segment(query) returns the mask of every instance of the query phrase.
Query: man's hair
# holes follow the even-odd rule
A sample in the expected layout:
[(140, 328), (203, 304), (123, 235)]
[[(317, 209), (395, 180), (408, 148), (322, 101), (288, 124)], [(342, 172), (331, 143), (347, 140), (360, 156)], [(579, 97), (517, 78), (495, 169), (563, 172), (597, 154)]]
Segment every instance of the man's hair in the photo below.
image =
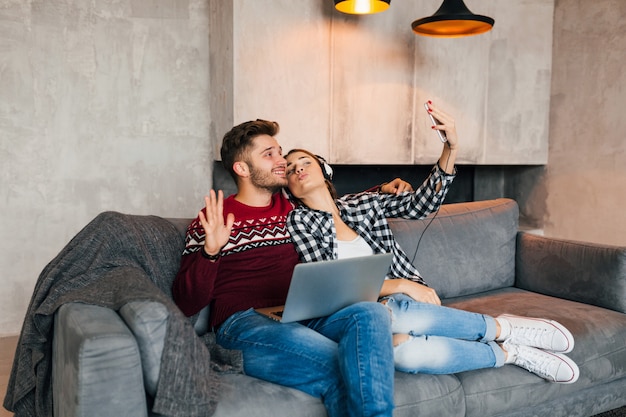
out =
[(220, 152), (223, 166), (238, 184), (238, 177), (234, 171), (233, 166), (236, 161), (243, 161), (248, 162), (248, 153), (253, 144), (253, 139), (260, 135), (264, 135), (275, 136), (279, 131), (279, 124), (275, 122), (258, 119), (258, 120), (245, 122), (233, 127), (230, 131), (226, 133), (223, 139)]

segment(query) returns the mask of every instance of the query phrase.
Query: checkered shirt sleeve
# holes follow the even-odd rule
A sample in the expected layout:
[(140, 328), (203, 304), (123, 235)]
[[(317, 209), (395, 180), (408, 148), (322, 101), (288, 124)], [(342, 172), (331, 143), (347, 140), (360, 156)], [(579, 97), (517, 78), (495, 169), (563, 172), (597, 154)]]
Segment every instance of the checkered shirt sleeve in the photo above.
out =
[(334, 259), (334, 247), (332, 221), (332, 216), (329, 220), (327, 213), (310, 209), (307, 207), (298, 207), (290, 212), (287, 218), (287, 225), (293, 242), (302, 262), (313, 262), (321, 260), (329, 260)]
[[(421, 185), (418, 189), (411, 193), (404, 193), (400, 197), (390, 194), (379, 194), (385, 217), (394, 218), (398, 217), (410, 219), (420, 219), (438, 210), (447, 195), (450, 186), (456, 175), (456, 169), (454, 174), (447, 174), (436, 164), (432, 169), (429, 176)], [(436, 188), (438, 183), (441, 183), (441, 188), (438, 192)]]

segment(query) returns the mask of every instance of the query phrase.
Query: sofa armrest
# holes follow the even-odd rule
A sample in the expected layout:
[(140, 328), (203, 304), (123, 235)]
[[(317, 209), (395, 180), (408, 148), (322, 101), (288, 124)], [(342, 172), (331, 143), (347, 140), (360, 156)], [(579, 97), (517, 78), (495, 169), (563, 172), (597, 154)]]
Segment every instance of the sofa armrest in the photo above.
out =
[(55, 316), (53, 344), (53, 364), (52, 375), (54, 407), (54, 416), (72, 417), (81, 416), (87, 417), (122, 416), (147, 417), (147, 406), (142, 373), (142, 365), (138, 347), (133, 335), (115, 311), (103, 307), (78, 303), (69, 303), (60, 307)]
[(626, 313), (626, 247), (613, 246), (544, 237), (524, 232), (519, 232), (517, 238), (516, 267), (516, 286), (523, 289), (606, 308)]

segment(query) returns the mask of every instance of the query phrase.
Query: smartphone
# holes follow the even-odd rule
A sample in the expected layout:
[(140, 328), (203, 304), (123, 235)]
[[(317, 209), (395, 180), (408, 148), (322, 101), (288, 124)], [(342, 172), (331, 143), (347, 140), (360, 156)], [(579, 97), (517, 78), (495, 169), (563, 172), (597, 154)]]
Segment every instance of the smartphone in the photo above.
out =
[[(424, 106), (426, 110), (428, 115), (432, 121), (433, 125), (439, 125), (442, 123), (434, 117), (428, 110), (429, 110), (428, 104), (424, 102)], [(440, 130), (435, 130), (440, 139), (443, 143), (447, 142), (447, 138), (445, 132)]]

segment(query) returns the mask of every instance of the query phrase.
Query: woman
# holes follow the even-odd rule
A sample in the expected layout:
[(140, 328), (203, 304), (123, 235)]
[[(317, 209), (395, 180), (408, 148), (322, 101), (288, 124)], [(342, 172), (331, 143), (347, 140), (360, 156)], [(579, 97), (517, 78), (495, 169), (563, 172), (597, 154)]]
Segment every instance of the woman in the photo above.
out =
[(390, 252), (395, 256), (380, 294), (380, 301), (391, 310), (395, 365), (397, 370), (413, 373), (448, 374), (482, 368), (499, 367), (507, 363), (516, 364), (548, 380), (561, 383), (574, 383), (578, 378), (579, 373), (577, 365), (563, 354), (572, 350), (574, 343), (571, 333), (563, 326), (555, 321), (506, 315), (495, 317), (444, 307), (435, 291), (429, 288), (394, 238), (386, 219), (388, 217), (421, 218), (437, 210), (442, 203), (455, 174), (454, 165), (458, 143), (454, 120), (429, 102), (428, 111), (440, 122), (432, 128), (445, 131), (447, 138), (440, 158), (427, 179), (416, 191), (399, 193), (395, 195), (366, 192), (338, 198), (331, 182), (332, 170), (322, 158), (302, 149), (291, 150), (286, 156), (288, 188), (298, 206), (289, 214), (287, 225), (302, 262), (308, 262)]

